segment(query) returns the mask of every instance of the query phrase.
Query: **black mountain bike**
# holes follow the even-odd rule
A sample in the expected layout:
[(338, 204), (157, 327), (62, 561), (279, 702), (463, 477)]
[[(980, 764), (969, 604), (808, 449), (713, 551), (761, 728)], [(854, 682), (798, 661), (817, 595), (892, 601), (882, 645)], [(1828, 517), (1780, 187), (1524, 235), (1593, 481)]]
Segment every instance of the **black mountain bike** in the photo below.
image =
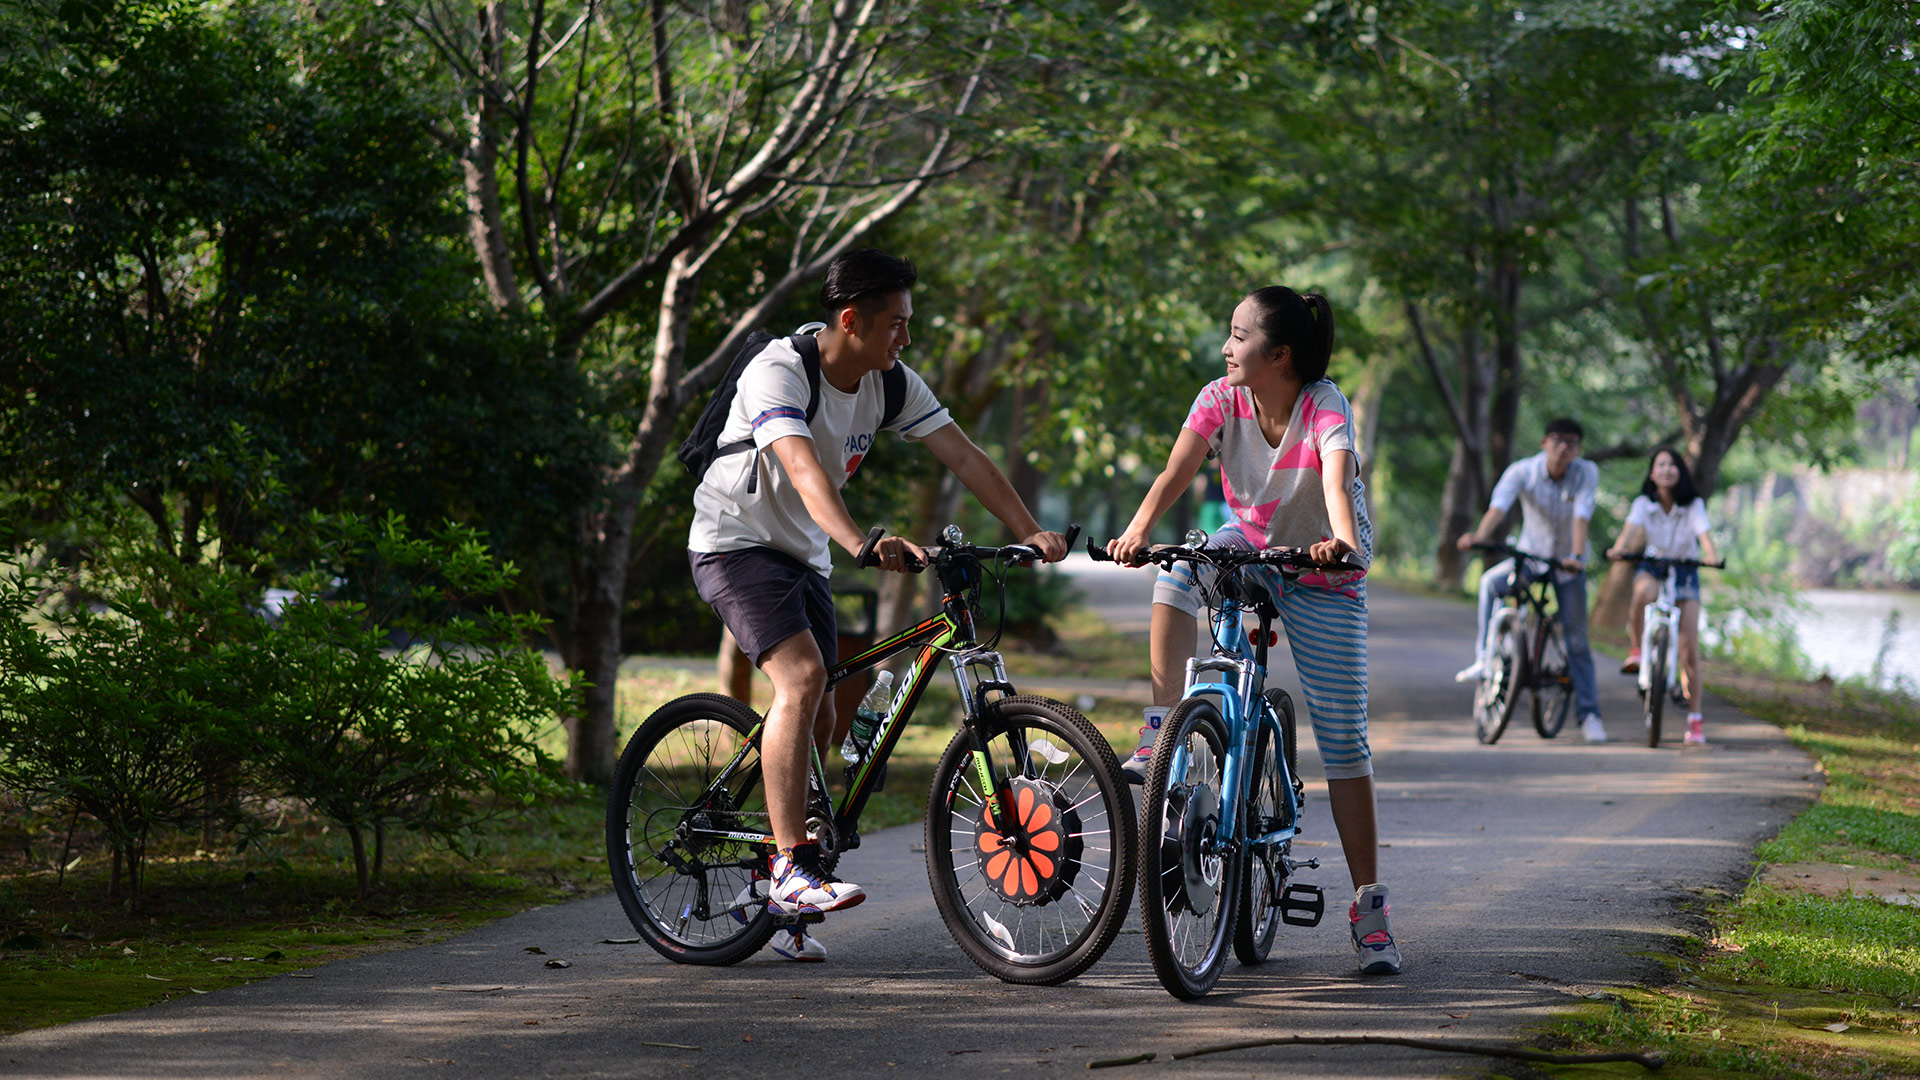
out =
[(1515, 560), (1514, 584), (1507, 595), (1508, 603), (1496, 612), (1489, 628), (1482, 675), (1476, 689), (1474, 706), (1477, 738), (1484, 744), (1493, 744), (1502, 736), (1522, 693), (1530, 694), (1532, 721), (1540, 737), (1553, 738), (1561, 731), (1570, 710), (1573, 693), (1568, 654), (1560, 621), (1550, 605), (1555, 601), (1551, 575), (1558, 569), (1552, 560), (1502, 544), (1474, 544), (1490, 558)]
[[(975, 640), (981, 588), (989, 568), (1034, 562), (1040, 553), (1028, 546), (971, 546), (951, 525), (926, 553), (943, 590), (941, 612), (839, 664), (828, 673), (829, 688), (907, 649), (919, 649), (874, 736), (872, 751), (850, 772), (846, 799), (835, 805), (818, 748), (813, 748), (807, 827), (830, 868), (860, 843), (858, 820), (942, 655), (952, 668), (965, 713), (935, 772), (925, 830), (928, 875), (940, 914), (963, 951), (985, 971), (1012, 983), (1055, 984), (1074, 978), (1098, 960), (1120, 931), (1135, 878), (1133, 804), (1110, 743), (1080, 712), (1058, 701), (1017, 693), (991, 640)], [(616, 893), (641, 938), (676, 963), (732, 965), (760, 950), (780, 925), (821, 920), (819, 915), (789, 916), (772, 910), (766, 900), (768, 861), (775, 847), (761, 781), (760, 716), (740, 701), (716, 694), (693, 694), (662, 705), (629, 740), (616, 771), (607, 814), (607, 848)], [(863, 545), (859, 564), (871, 567), (877, 527)]]

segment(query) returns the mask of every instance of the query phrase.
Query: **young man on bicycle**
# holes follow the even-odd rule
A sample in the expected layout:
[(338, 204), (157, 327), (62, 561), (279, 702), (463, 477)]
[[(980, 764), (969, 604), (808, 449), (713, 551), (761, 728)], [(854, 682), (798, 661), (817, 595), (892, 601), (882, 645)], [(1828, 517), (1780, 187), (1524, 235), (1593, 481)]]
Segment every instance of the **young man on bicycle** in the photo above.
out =
[[(770, 868), (769, 901), (787, 913), (827, 912), (862, 902), (865, 892), (827, 872), (805, 826), (810, 741), (824, 749), (834, 728), (833, 700), (824, 692), (828, 668), (836, 661), (837, 628), (829, 585), (829, 539), (856, 553), (866, 539), (839, 494), (871, 447), (886, 408), (882, 376), (910, 343), (911, 289), (918, 277), (911, 263), (871, 248), (844, 253), (830, 262), (819, 297), (829, 322), (817, 335), (820, 374), (817, 409), (808, 421), (810, 387), (801, 356), (788, 339), (773, 340), (742, 372), (719, 446), (751, 440), (754, 452), (718, 456), (695, 490), (689, 556), (698, 592), (717, 612), (751, 662), (767, 674), (775, 690), (760, 748), (768, 810), (778, 850)], [(1053, 562), (1065, 557), (1065, 537), (1041, 529), (1000, 469), (962, 432), (917, 373), (905, 368), (905, 399), (890, 429), (925, 445), (1006, 527)], [(874, 547), (882, 569), (902, 573), (925, 552), (899, 537), (886, 537)], [(795, 959), (824, 960), (824, 948), (796, 931), (790, 943), (776, 938), (776, 950)]]
[[(1589, 529), (1597, 492), (1598, 468), (1593, 462), (1580, 459), (1584, 431), (1579, 422), (1561, 417), (1547, 423), (1539, 454), (1512, 463), (1497, 482), (1487, 511), (1474, 532), (1460, 536), (1456, 544), (1464, 552), (1477, 543), (1495, 543), (1505, 518), (1517, 502), (1523, 507), (1524, 522), (1518, 548), (1558, 562), (1553, 581), (1582, 732), (1588, 742), (1605, 742), (1606, 734), (1599, 711), (1597, 681), (1587, 635), (1587, 585), (1585, 573)], [(1480, 580), (1475, 662), (1455, 675), (1456, 681), (1471, 682), (1483, 676), (1488, 631), (1499, 598), (1511, 592), (1527, 571), (1510, 558), (1488, 569)]]

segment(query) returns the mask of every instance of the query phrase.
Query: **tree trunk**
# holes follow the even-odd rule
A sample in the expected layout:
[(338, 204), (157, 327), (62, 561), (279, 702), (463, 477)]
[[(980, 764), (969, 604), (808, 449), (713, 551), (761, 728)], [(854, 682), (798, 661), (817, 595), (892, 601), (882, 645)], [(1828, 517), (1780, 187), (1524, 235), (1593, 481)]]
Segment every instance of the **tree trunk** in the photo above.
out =
[(350, 838), (355, 864), (359, 898), (363, 901), (370, 897), (371, 881), (368, 854), (362, 827), (357, 824), (346, 824), (346, 829)]
[(1440, 536), (1436, 548), (1435, 585), (1448, 590), (1458, 589), (1472, 555), (1457, 549), (1456, 542), (1459, 536), (1472, 530), (1484, 506), (1485, 498), (1482, 477), (1476, 456), (1463, 440), (1456, 438), (1442, 498), (1440, 514)]

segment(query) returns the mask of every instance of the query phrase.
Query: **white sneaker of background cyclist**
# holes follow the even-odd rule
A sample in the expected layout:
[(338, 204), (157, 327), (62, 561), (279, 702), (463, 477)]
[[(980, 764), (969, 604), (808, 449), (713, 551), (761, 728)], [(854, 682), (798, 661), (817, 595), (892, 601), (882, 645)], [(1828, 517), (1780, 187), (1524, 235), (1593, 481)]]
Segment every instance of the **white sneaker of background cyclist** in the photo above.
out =
[[(860, 886), (838, 880), (819, 865), (817, 859), (793, 858), (783, 853), (775, 856), (771, 866), (773, 881), (768, 898), (777, 910), (789, 914), (822, 913), (852, 907), (864, 901), (866, 894)], [(799, 845), (796, 850), (807, 848), (813, 845)]]
[(1483, 660), (1476, 659), (1474, 663), (1454, 674), (1454, 681), (1464, 683), (1478, 681), (1485, 673), (1485, 665)]
[(1589, 713), (1583, 717), (1581, 723), (1583, 736), (1588, 743), (1603, 743), (1607, 741), (1607, 735), (1599, 714)]
[(1385, 885), (1376, 883), (1363, 887), (1357, 891), (1349, 913), (1351, 941), (1358, 957), (1361, 974), (1388, 975), (1401, 973), (1402, 959), (1389, 927), (1388, 889)]
[(1121, 773), (1128, 784), (1144, 785), (1147, 767), (1155, 740), (1168, 711), (1167, 707), (1155, 705), (1143, 709), (1144, 724), (1139, 730), (1140, 741), (1136, 749), (1121, 765)]
[(777, 929), (770, 943), (775, 954), (787, 959), (802, 962), (824, 962), (827, 957), (827, 950), (823, 944), (799, 927)]

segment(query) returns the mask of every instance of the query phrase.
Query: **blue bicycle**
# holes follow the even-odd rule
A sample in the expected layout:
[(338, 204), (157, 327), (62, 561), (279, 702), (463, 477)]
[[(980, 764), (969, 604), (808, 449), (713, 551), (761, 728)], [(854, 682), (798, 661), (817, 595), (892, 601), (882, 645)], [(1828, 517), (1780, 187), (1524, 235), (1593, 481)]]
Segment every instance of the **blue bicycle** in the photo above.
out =
[[(1164, 719), (1147, 771), (1140, 821), (1140, 879), (1142, 920), (1154, 970), (1165, 988), (1177, 998), (1192, 1000), (1208, 994), (1223, 972), (1230, 936), (1233, 954), (1245, 965), (1265, 960), (1281, 924), (1317, 926), (1326, 910), (1321, 888), (1289, 880), (1297, 869), (1318, 867), (1317, 859), (1296, 860), (1290, 852), (1304, 804), (1304, 786), (1298, 775), (1295, 712), (1290, 694), (1265, 686), (1268, 649), (1278, 643), (1276, 598), (1244, 568), (1270, 566), (1289, 578), (1322, 566), (1301, 549), (1240, 550), (1205, 547), (1206, 534), (1193, 532), (1183, 545), (1153, 549), (1144, 559), (1166, 570), (1181, 561), (1217, 570), (1211, 589), (1203, 590), (1212, 628), (1212, 657), (1187, 662), (1183, 699)], [(1258, 618), (1251, 638), (1242, 621), (1248, 609)], [(1105, 551), (1089, 543), (1095, 561), (1109, 561)]]

